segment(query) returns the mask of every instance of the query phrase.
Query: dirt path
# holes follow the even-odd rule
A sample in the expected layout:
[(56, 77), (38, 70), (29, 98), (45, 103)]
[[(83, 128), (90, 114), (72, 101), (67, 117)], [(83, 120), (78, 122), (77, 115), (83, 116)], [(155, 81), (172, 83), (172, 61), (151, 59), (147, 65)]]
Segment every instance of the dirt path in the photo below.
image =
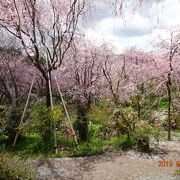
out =
[[(103, 155), (90, 157), (74, 158), (59, 158), (44, 160), (40, 160), (38, 166), (38, 170), (37, 179), (40, 180), (180, 180), (180, 176), (174, 176), (175, 170), (179, 168), (175, 164), (176, 161), (180, 161), (180, 139), (175, 141), (161, 143), (162, 150), (156, 155), (150, 155), (138, 153), (134, 151), (123, 152), (109, 153)], [(162, 160), (174, 162), (173, 167), (159, 167), (159, 161), (164, 161)]]

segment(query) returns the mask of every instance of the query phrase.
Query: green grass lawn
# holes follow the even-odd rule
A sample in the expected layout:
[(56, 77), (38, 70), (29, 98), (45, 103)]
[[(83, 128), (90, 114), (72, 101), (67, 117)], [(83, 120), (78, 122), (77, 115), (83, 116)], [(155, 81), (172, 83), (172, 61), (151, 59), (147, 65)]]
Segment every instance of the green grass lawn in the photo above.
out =
[(78, 146), (75, 146), (75, 143), (74, 143), (72, 138), (65, 139), (61, 136), (58, 140), (58, 149), (59, 149), (57, 154), (54, 153), (54, 151), (53, 147), (49, 148), (49, 146), (46, 151), (46, 147), (42, 146), (41, 141), (41, 137), (37, 134), (30, 134), (23, 136), (13, 149), (12, 145), (7, 145), (7, 137), (5, 136), (0, 137), (0, 152), (6, 151), (8, 153), (14, 156), (16, 156), (24, 158), (35, 158), (43, 156), (56, 157), (68, 157), (87, 156), (101, 154), (105, 152), (106, 151), (112, 151), (118, 149), (127, 149), (131, 147), (135, 144), (135, 141), (133, 140), (130, 142), (127, 141), (127, 136), (125, 135), (121, 135), (120, 137), (116, 137), (109, 140), (96, 139), (92, 140), (89, 142), (80, 142)]
[[(14, 148), (11, 144), (7, 144), (7, 140), (8, 140), (7, 136), (1, 136), (0, 139), (0, 153), (5, 152), (13, 156), (15, 156), (25, 158), (36, 158), (45, 156), (52, 157), (72, 157), (85, 156), (96, 155), (101, 154), (107, 151), (114, 151), (120, 149), (125, 150), (133, 147), (136, 143), (134, 139), (133, 139), (129, 142), (126, 135), (120, 135), (122, 136), (112, 138), (108, 140), (104, 140), (99, 138), (92, 139), (91, 141), (87, 142), (80, 142), (78, 146), (75, 145), (74, 140), (73, 138), (65, 138), (62, 136), (58, 134), (58, 152), (56, 155), (54, 152), (53, 144), (52, 147), (47, 147), (42, 145), (42, 140), (40, 135), (36, 133), (37, 134), (27, 134), (21, 137)], [(173, 130), (172, 133), (172, 137), (180, 137), (180, 130)], [(166, 132), (165, 136), (165, 138), (167, 134)]]

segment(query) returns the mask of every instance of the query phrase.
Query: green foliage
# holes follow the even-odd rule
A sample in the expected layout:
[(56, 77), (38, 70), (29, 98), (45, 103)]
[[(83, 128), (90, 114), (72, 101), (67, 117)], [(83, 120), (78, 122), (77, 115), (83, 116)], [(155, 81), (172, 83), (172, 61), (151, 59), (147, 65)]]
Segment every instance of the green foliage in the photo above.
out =
[(127, 135), (121, 135), (118, 137), (112, 138), (110, 142), (112, 143), (109, 143), (113, 146), (117, 147), (115, 148), (120, 148), (124, 150), (130, 149), (131, 148), (136, 144), (134, 138), (132, 137), (129, 139)]
[(53, 125), (53, 121), (51, 120), (50, 113), (49, 109), (45, 108), (44, 107), (40, 105), (35, 105), (37, 106), (33, 107), (33, 110), (30, 116), (30, 117), (32, 121), (33, 129), (37, 129), (35, 130), (40, 133), (42, 137), (43, 143), (45, 145), (48, 147), (51, 146), (53, 136), (52, 133)]
[(142, 108), (145, 108), (145, 97), (146, 99), (145, 95), (145, 93), (144, 95), (142, 91), (140, 94), (140, 92), (135, 96), (131, 97), (131, 106), (136, 112), (141, 111)]
[(88, 128), (89, 120), (88, 115), (89, 107), (88, 107), (81, 105), (77, 105), (77, 118), (74, 124), (74, 127), (76, 131), (79, 136), (79, 140), (82, 141), (86, 142), (88, 139)]
[(42, 106), (43, 105), (36, 104), (35, 106), (34, 104), (32, 111), (30, 115), (30, 120), (26, 126), (25, 130), (29, 132), (38, 133), (40, 133), (42, 137), (42, 145), (46, 146), (45, 147), (45, 149), (52, 148), (53, 138), (53, 134), (54, 128), (59, 121), (61, 121), (61, 116), (62, 118), (63, 113), (62, 109), (59, 107), (55, 107), (53, 111), (50, 110)]
[(8, 136), (3, 135), (1, 136), (0, 137), (0, 152), (4, 152), (5, 151), (8, 139)]
[(103, 124), (101, 125), (106, 124), (107, 124), (109, 120), (109, 115), (107, 110), (106, 112), (106, 109), (100, 106), (93, 106), (90, 111), (88, 115), (88, 116), (91, 122), (92, 121), (94, 123), (99, 124)]
[(4, 136), (1, 136), (0, 139), (0, 152), (5, 152), (5, 151), (13, 155), (15, 155), (21, 157), (35, 157), (40, 155), (45, 152), (42, 146), (42, 139), (40, 135), (38, 134), (27, 134), (22, 136), (21, 137), (20, 141), (18, 141), (15, 147), (10, 146), (12, 145), (7, 145), (8, 137)]
[(165, 130), (168, 130), (168, 119), (166, 118), (162, 120), (162, 125)]
[(6, 119), (2, 117), (0, 117), (0, 132), (1, 130), (3, 134), (3, 130), (5, 129), (6, 125)]
[(56, 122), (56, 123), (61, 121), (62, 116), (63, 118), (64, 113), (63, 109), (61, 107), (57, 106), (56, 105), (52, 111), (50, 111), (50, 119)]
[[(5, 105), (0, 105), (0, 113), (2, 117), (5, 115), (5, 112), (4, 111), (9, 107)], [(4, 113), (3, 112), (4, 112)], [(3, 113), (3, 114), (2, 114)]]
[[(91, 107), (91, 108), (88, 115), (89, 120), (93, 123), (92, 124), (97, 126), (100, 132), (102, 138), (105, 139), (109, 139), (113, 136), (114, 128), (115, 128), (114, 125), (113, 119), (111, 117), (113, 109), (113, 108), (109, 106), (109, 102), (101, 100), (101, 102), (100, 100), (97, 106), (95, 106)], [(92, 137), (92, 133), (91, 131), (91, 135)]]
[(7, 114), (3, 113), (4, 109), (5, 111), (7, 107), (3, 105), (0, 105), (0, 131), (4, 131), (2, 130), (4, 129), (6, 125), (6, 120), (7, 122), (6, 118), (7, 120), (6, 115)]
[[(12, 150), (17, 152), (14, 152), (20, 156), (28, 157), (29, 156), (36, 156), (38, 154), (43, 152), (44, 150), (42, 146), (42, 138), (39, 134), (35, 133), (37, 134), (27, 134), (23, 136), (22, 135), (21, 141), (18, 141), (20, 142), (16, 144), (16, 145)], [(9, 150), (11, 150), (10, 148)]]
[(68, 148), (76, 146), (76, 144), (74, 140), (74, 137), (72, 136), (65, 136), (63, 131), (63, 134), (61, 131), (57, 131), (56, 133), (57, 137), (57, 143), (58, 147), (68, 147)]
[(138, 148), (140, 151), (147, 152), (150, 150), (150, 141), (152, 140), (158, 142), (163, 135), (163, 128), (156, 126), (152, 124), (149, 124), (148, 121), (142, 121), (137, 124), (136, 129), (134, 134), (135, 140), (136, 138)]
[(17, 159), (18, 158), (13, 158), (13, 157), (5, 153), (0, 153), (0, 179), (3, 180), (33, 180), (35, 176), (35, 172), (34, 167), (30, 164), (29, 164), (25, 161)]
[(129, 142), (126, 135), (121, 135), (123, 136), (113, 138), (109, 140), (102, 140), (94, 139), (88, 143), (84, 142), (80, 143), (78, 147), (73, 146), (68, 149), (67, 147), (61, 148), (62, 150), (58, 152), (57, 157), (71, 157), (84, 156), (97, 155), (107, 151), (113, 151), (117, 149), (121, 149), (125, 150), (135, 145), (135, 142), (133, 138)]
[[(53, 111), (45, 108), (44, 104), (35, 104), (29, 113), (29, 118), (25, 120), (25, 121), (20, 128), (21, 132), (21, 139), (17, 143), (16, 147), (14, 148), (7, 146), (7, 136), (2, 136), (0, 139), (0, 152), (6, 151), (13, 155), (17, 155), (21, 157), (27, 157), (38, 156), (44, 154), (49, 154), (51, 157), (53, 153), (54, 137), (54, 127), (57, 127), (57, 142), (59, 151), (58, 156), (60, 157), (71, 156), (77, 156), (94, 155), (102, 153), (106, 151), (112, 151), (116, 149), (125, 149), (132, 148), (136, 143), (140, 151), (149, 151), (151, 140), (158, 142), (162, 134), (163, 128), (156, 127), (152, 122), (154, 121), (143, 121), (139, 122), (137, 111), (131, 106), (124, 105), (123, 107), (115, 108), (111, 101), (105, 100), (98, 100), (95, 105), (90, 108), (82, 107), (77, 114), (76, 111), (77, 107), (72, 105), (70, 108), (70, 114), (74, 119), (73, 121), (75, 126), (80, 137), (87, 133), (88, 141), (80, 141), (78, 149), (74, 141), (73, 133), (65, 117), (64, 112), (61, 107), (55, 107)], [(8, 115), (9, 124), (11, 118), (18, 125), (21, 116), (19, 111), (11, 109)], [(18, 127), (13, 125), (13, 131)]]
[(167, 109), (168, 105), (168, 102), (166, 98), (161, 98), (159, 104), (158, 105), (158, 109)]
[(8, 136), (9, 138), (9, 143), (11, 143), (14, 139), (17, 129), (19, 126), (20, 121), (21, 117), (21, 109), (17, 107), (12, 107), (7, 114), (5, 128), (3, 134)]
[(101, 126), (97, 124), (93, 124), (91, 121), (89, 124), (89, 128), (88, 126), (89, 130), (89, 135), (88, 133), (89, 137), (89, 140), (98, 138), (99, 136), (100, 138), (101, 131), (100, 130)]
[[(121, 149), (125, 150), (134, 146), (135, 142), (133, 138), (129, 141), (127, 137), (127, 135), (122, 135), (118, 137), (111, 138), (110, 140), (104, 140), (95, 138), (90, 141), (89, 143), (83, 142), (79, 143), (78, 149), (74, 141), (73, 137), (66, 138), (62, 136), (61, 132), (57, 131), (58, 148), (58, 152), (57, 157), (69, 157), (82, 156), (95, 155), (100, 154), (107, 151), (113, 151), (117, 149)], [(28, 135), (22, 137), (20, 141), (16, 144), (15, 148), (10, 147), (12, 146), (4, 147), (2, 148), (0, 152), (4, 152), (4, 150), (9, 154), (15, 156), (17, 156), (23, 158), (36, 158), (43, 155), (52, 157), (53, 155), (53, 150), (51, 150), (45, 151), (41, 144), (42, 140), (41, 136), (37, 134), (26, 134)], [(4, 137), (0, 139), (0, 146), (4, 145), (7, 139), (8, 138)]]
[(118, 130), (118, 134), (120, 135), (121, 134), (127, 134), (129, 138), (130, 138), (130, 137), (134, 131), (135, 129), (135, 127), (138, 121), (138, 116), (137, 114), (132, 107), (124, 107), (126, 108), (116, 109), (113, 113), (113, 118), (115, 122), (117, 130)]
[[(99, 147), (95, 145), (91, 144), (85, 144), (85, 143), (81, 145), (77, 148), (74, 148), (66, 154), (64, 155), (68, 155), (70, 157), (75, 157), (84, 156), (88, 156), (102, 154), (103, 152), (103, 150)], [(60, 154), (58, 155), (62, 155), (64, 154)]]

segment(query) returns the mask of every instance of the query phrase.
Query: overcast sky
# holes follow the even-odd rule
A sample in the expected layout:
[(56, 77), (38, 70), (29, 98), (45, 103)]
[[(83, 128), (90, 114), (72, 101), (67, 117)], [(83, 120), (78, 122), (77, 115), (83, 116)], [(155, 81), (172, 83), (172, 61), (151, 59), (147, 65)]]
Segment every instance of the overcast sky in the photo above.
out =
[(158, 35), (165, 37), (167, 36), (167, 33), (163, 32), (162, 27), (173, 26), (180, 24), (180, 4), (179, 0), (162, 0), (162, 2), (157, 5), (156, 3), (152, 3), (146, 4), (139, 9), (136, 10), (134, 15), (130, 9), (131, 8), (126, 8), (125, 13), (125, 17), (123, 18), (120, 16), (114, 16), (111, 8), (109, 8), (104, 4), (99, 1), (96, 2), (97, 13), (94, 13), (93, 21), (93, 25), (89, 26), (85, 31), (86, 37), (98, 43), (106, 42), (110, 42), (114, 46), (117, 48), (118, 52), (120, 52), (124, 49), (131, 46), (137, 46), (138, 48), (142, 48), (148, 51), (152, 49), (152, 43), (156, 40)]

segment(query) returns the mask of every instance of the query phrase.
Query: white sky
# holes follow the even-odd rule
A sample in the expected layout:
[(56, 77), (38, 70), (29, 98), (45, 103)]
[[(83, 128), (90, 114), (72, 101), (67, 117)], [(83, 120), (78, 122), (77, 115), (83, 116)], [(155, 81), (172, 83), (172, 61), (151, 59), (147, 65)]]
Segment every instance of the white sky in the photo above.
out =
[(137, 46), (138, 48), (142, 48), (147, 51), (152, 50), (152, 43), (157, 40), (158, 36), (162, 36), (163, 38), (168, 37), (168, 34), (161, 29), (164, 27), (171, 26), (175, 26), (180, 24), (180, 0), (162, 0), (162, 2), (157, 5), (156, 3), (152, 3), (146, 4), (138, 10), (137, 9), (133, 15), (128, 7), (125, 11), (125, 18), (118, 16), (114, 16), (111, 9), (106, 6), (99, 1), (98, 0), (96, 4), (97, 8), (97, 12), (93, 18), (94, 22), (92, 26), (86, 28), (85, 33), (86, 37), (91, 40), (95, 42), (100, 44), (104, 42), (110, 42), (120, 53), (124, 49), (131, 46)]

